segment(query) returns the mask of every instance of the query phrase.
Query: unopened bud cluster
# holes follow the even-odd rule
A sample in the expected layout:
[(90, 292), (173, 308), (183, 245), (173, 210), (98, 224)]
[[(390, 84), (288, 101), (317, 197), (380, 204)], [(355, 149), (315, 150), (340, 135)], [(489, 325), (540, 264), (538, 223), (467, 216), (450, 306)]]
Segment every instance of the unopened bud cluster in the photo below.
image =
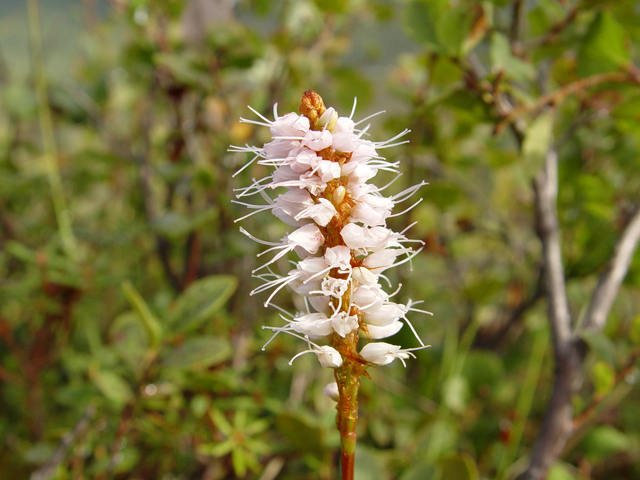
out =
[[(262, 120), (240, 120), (269, 127), (273, 140), (260, 148), (251, 146), (232, 147), (231, 152), (251, 152), (258, 164), (275, 167), (272, 174), (238, 190), (238, 202), (253, 210), (249, 215), (267, 210), (292, 228), (291, 232), (276, 243), (259, 240), (245, 230), (240, 230), (254, 240), (271, 247), (259, 255), (271, 252), (273, 256), (253, 274), (264, 282), (251, 293), (271, 291), (264, 305), (270, 305), (276, 293), (287, 286), (304, 299), (305, 310), (292, 315), (282, 315), (285, 325), (264, 327), (277, 333), (285, 332), (304, 340), (309, 348), (294, 357), (309, 352), (315, 353), (323, 367), (338, 368), (346, 361), (363, 365), (385, 365), (398, 358), (402, 361), (412, 355), (411, 350), (426, 348), (405, 316), (410, 311), (426, 312), (413, 308), (419, 302), (397, 303), (390, 300), (398, 291), (386, 292), (381, 283), (389, 283), (383, 271), (412, 259), (419, 252), (407, 246), (412, 241), (386, 227), (395, 205), (410, 198), (425, 182), (416, 185), (390, 197), (383, 196), (380, 188), (368, 182), (381, 170), (398, 173), (398, 162), (387, 161), (376, 151), (405, 142), (396, 142), (406, 131), (385, 142), (373, 142), (364, 138), (369, 127), (360, 128), (350, 117), (340, 117), (334, 109), (325, 107), (319, 95), (310, 91), (304, 94), (299, 114), (291, 112), (279, 117), (275, 107), (273, 122), (252, 109)], [(383, 342), (373, 342), (396, 334), (406, 322), (422, 346), (409, 349)], [(286, 275), (275, 274), (269, 267), (289, 252), (294, 252), (301, 258)], [(262, 204), (246, 203), (243, 198), (256, 195), (264, 199)], [(275, 197), (267, 193), (274, 190), (283, 191)]]

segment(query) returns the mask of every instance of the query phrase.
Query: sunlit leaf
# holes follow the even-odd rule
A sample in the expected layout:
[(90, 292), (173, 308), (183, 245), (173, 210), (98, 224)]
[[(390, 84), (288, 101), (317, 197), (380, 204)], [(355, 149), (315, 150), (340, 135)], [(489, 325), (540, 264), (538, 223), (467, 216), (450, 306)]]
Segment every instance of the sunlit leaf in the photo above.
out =
[(630, 55), (627, 45), (628, 36), (624, 29), (616, 20), (610, 11), (601, 9), (595, 17), (586, 33), (578, 55), (578, 73), (583, 77), (606, 72), (617, 71), (630, 62)]
[(556, 462), (549, 470), (548, 480), (577, 480), (577, 477), (571, 473), (567, 465), (561, 462)]
[(518, 80), (530, 80), (534, 78), (535, 74), (535, 69), (533, 65), (513, 55), (508, 38), (504, 35), (498, 32), (494, 32), (491, 38), (490, 53), (492, 68), (495, 72), (503, 71), (509, 77)]
[(598, 460), (620, 451), (624, 451), (632, 447), (631, 439), (624, 433), (610, 425), (595, 426), (585, 437), (582, 443), (585, 452), (588, 457), (594, 460)]
[(216, 409), (212, 409), (210, 412), (210, 417), (216, 427), (223, 433), (227, 436), (231, 436), (233, 432), (233, 428), (231, 424), (227, 419), (220, 411)]
[(440, 478), (444, 479), (467, 480), (477, 480), (479, 477), (478, 469), (474, 461), (468, 454), (462, 453), (443, 457), (438, 463), (441, 470), (441, 474)]
[(242, 478), (246, 475), (247, 471), (247, 467), (244, 450), (240, 448), (236, 448), (232, 450), (232, 464), (235, 472), (237, 476)]
[(445, 10), (436, 25), (436, 32), (439, 44), (443, 45), (448, 53), (456, 57), (461, 54), (463, 45), (470, 34), (474, 18), (474, 11), (467, 5), (460, 4)]
[(525, 169), (530, 176), (534, 176), (541, 168), (544, 162), (553, 140), (553, 132), (554, 116), (553, 112), (549, 110), (542, 113), (532, 122), (526, 132), (522, 147), (522, 153), (525, 164)]
[(469, 397), (469, 386), (466, 378), (462, 376), (455, 376), (448, 379), (443, 386), (443, 400), (449, 409), (456, 412), (461, 412), (466, 408)]
[(615, 383), (616, 372), (609, 363), (602, 361), (597, 361), (593, 366), (592, 371), (595, 393), (602, 395), (608, 393), (613, 387)]

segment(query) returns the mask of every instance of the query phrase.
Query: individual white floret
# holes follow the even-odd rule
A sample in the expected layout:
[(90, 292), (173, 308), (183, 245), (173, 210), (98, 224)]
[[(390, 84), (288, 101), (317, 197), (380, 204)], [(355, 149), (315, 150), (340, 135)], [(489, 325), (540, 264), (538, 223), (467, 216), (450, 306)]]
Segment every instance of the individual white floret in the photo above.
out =
[(344, 338), (350, 333), (358, 329), (359, 325), (357, 316), (351, 316), (344, 312), (338, 312), (331, 319), (333, 328), (335, 332), (339, 335)]
[(301, 249), (311, 254), (315, 254), (324, 242), (324, 237), (318, 228), (315, 224), (308, 224), (283, 237), (280, 243), (266, 242), (258, 239), (250, 234), (242, 228), (239, 230), (253, 240), (266, 245), (273, 245), (272, 248), (260, 253), (259, 256), (274, 250), (281, 250), (271, 260), (254, 271), (257, 271), (273, 263), (291, 251)]
[(360, 355), (367, 361), (373, 364), (380, 365), (386, 365), (399, 358), (405, 367), (407, 366), (404, 360), (410, 357), (416, 358), (412, 351), (430, 347), (426, 346), (408, 349), (402, 349), (401, 346), (393, 345), (383, 342), (373, 342), (364, 346), (360, 352)]
[(308, 206), (295, 215), (295, 220), (299, 221), (305, 218), (311, 218), (316, 224), (325, 227), (337, 213), (335, 206), (328, 200), (324, 198), (319, 198), (317, 203)]
[(382, 326), (367, 325), (368, 338), (372, 339), (377, 339), (386, 338), (394, 335), (403, 327), (403, 323), (397, 319), (390, 324)]

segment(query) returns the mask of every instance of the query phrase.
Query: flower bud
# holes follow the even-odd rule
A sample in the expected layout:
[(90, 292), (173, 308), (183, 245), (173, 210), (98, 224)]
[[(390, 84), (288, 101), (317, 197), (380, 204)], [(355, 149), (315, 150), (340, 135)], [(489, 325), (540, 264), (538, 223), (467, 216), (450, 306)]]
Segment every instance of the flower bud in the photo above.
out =
[(339, 368), (342, 364), (343, 360), (340, 354), (337, 350), (332, 347), (328, 346), (322, 346), (314, 352), (317, 356), (322, 366), (326, 368)]
[(357, 267), (352, 269), (352, 273), (353, 277), (358, 283), (369, 286), (373, 286), (377, 285), (377, 276), (367, 268), (363, 267)]
[(339, 398), (339, 392), (338, 387), (336, 382), (331, 382), (325, 386), (323, 390), (323, 394), (336, 402), (338, 402)]
[(336, 207), (336, 210), (340, 206), (344, 199), (346, 194), (346, 190), (344, 186), (340, 185), (333, 191), (331, 198), (331, 199), (332, 204)]
[(325, 127), (327, 131), (333, 132), (336, 126), (338, 118), (338, 115), (334, 108), (330, 107), (321, 115), (316, 123), (316, 127)]

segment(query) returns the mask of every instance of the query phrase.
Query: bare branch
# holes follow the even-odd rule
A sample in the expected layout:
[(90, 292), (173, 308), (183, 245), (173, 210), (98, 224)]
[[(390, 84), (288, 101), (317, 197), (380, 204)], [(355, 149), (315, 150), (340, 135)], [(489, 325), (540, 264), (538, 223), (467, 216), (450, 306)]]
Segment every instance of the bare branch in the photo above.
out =
[(557, 363), (552, 393), (541, 430), (534, 447), (529, 465), (526, 471), (519, 475), (516, 480), (541, 480), (545, 479), (550, 468), (560, 456), (573, 430), (573, 409), (571, 400), (577, 384), (582, 379), (581, 368), (581, 362), (576, 350), (574, 350), (576, 354), (567, 356), (567, 360), (562, 363)]
[(49, 461), (43, 466), (31, 474), (30, 480), (48, 480), (54, 476), (58, 468), (64, 460), (68, 451), (76, 441), (80, 437), (86, 432), (90, 425), (90, 422), (96, 412), (96, 408), (94, 404), (89, 404), (85, 410), (83, 415), (75, 426), (72, 431), (64, 435), (58, 447)]
[(504, 117), (496, 127), (494, 132), (499, 133), (503, 131), (505, 127), (527, 113), (539, 111), (546, 106), (559, 104), (568, 96), (585, 90), (592, 87), (605, 83), (626, 83), (639, 84), (638, 73), (631, 69), (626, 72), (615, 72), (598, 74), (578, 80), (563, 86), (555, 91), (539, 97), (534, 103), (519, 106), (508, 111)]
[(549, 304), (549, 318), (551, 327), (555, 361), (555, 375), (552, 393), (540, 433), (536, 441), (529, 466), (516, 480), (540, 480), (545, 479), (549, 469), (559, 456), (573, 430), (573, 410), (571, 399), (582, 379), (582, 361), (571, 328), (571, 319), (566, 292), (565, 278), (561, 252), (559, 223), (557, 216), (557, 192), (558, 188), (557, 165), (557, 151), (552, 147), (548, 151), (544, 168), (534, 181), (535, 199), (539, 235), (543, 246), (543, 259), (545, 274), (546, 291)]
[(561, 360), (568, 348), (572, 338), (571, 325), (571, 319), (566, 292), (565, 278), (560, 241), (560, 230), (557, 215), (558, 165), (557, 152), (552, 147), (547, 154), (544, 168), (534, 181), (535, 193), (535, 201), (539, 233), (543, 247), (543, 258), (546, 286), (549, 305), (549, 313), (553, 338), (556, 360)]
[(614, 255), (606, 270), (601, 275), (582, 323), (581, 329), (586, 330), (599, 331), (603, 329), (609, 312), (618, 293), (622, 282), (632, 261), (640, 239), (640, 206), (638, 206), (637, 211), (625, 229), (616, 246)]

